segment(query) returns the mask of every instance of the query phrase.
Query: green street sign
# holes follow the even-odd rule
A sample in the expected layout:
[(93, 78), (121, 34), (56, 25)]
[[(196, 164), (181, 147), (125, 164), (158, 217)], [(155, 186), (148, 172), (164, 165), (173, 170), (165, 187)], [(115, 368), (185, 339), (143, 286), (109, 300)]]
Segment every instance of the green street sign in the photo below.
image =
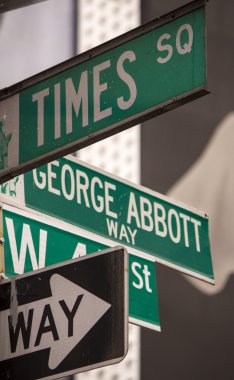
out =
[(2, 192), (14, 195), (26, 206), (66, 221), (98, 235), (102, 236), (129, 247), (131, 252), (161, 263), (201, 279), (210, 283), (214, 283), (214, 278), (211, 259), (208, 226), (208, 218), (206, 214), (144, 187), (133, 184), (78, 160), (77, 158), (72, 157), (62, 158), (25, 174), (17, 178), (13, 182), (2, 185)]
[(193, 2), (149, 23), (35, 76), (0, 92), (0, 136), (1, 140), (0, 155), (0, 183), (28, 170), (77, 150), (130, 127), (138, 123), (172, 109), (207, 93), (206, 84), (205, 0)]
[[(39, 269), (105, 249), (114, 246), (112, 242), (71, 225), (29, 210), (22, 210), (16, 202), (17, 208), (5, 203), (2, 206), (2, 219), (4, 243), (4, 257), (5, 267), (4, 272), (6, 276), (10, 277), (30, 271)], [(149, 260), (139, 257), (135, 254), (129, 254), (129, 322), (155, 330), (160, 331), (160, 327), (155, 267), (155, 263)]]

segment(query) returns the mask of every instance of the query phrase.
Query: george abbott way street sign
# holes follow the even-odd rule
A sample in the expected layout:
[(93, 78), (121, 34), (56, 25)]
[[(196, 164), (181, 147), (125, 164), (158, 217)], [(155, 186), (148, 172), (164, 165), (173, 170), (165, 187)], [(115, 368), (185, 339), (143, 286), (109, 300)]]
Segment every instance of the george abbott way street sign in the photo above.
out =
[[(17, 198), (19, 193), (21, 200), (26, 206), (54, 216), (97, 234), (131, 247), (131, 253), (140, 254), (144, 257), (155, 260), (206, 281), (213, 283), (214, 279), (211, 258), (208, 231), (208, 219), (206, 214), (141, 186), (135, 185), (82, 162), (75, 158), (71, 157), (61, 159), (27, 173), (23, 177), (15, 179)], [(1, 189), (6, 189), (7, 183)]]
[[(8, 277), (10, 277), (30, 271), (35, 270), (51, 265), (105, 249), (109, 247), (113, 246), (113, 242), (58, 220), (43, 215), (39, 215), (32, 210), (27, 211), (7, 204), (2, 204), (2, 211), (0, 217), (0, 222), (3, 226), (3, 233), (0, 237), (4, 237), (5, 242), (0, 247), (4, 246), (4, 255), (5, 263), (4, 274)], [(129, 322), (158, 331), (161, 331), (160, 327), (155, 265), (153, 261), (142, 258), (130, 253), (129, 256)]]
[(94, 233), (102, 236), (129, 247), (131, 253), (159, 262), (211, 283), (214, 283), (214, 278), (211, 259), (208, 226), (208, 218), (206, 214), (158, 193), (119, 178), (78, 160), (73, 156), (57, 160), (25, 174), (2, 186), (2, 192), (13, 194), (26, 206), (64, 220)]
[(2, 143), (0, 151), (0, 184), (19, 174), (107, 137), (156, 115), (170, 110), (207, 93), (206, 84), (205, 0), (197, 0), (168, 14), (61, 64), (0, 92), (0, 116)]
[(121, 247), (116, 247), (85, 257), (19, 276), (13, 279), (1, 281), (0, 290), (0, 330), (1, 334), (0, 357), (0, 377), (5, 379), (9, 378), (15, 380), (52, 379), (76, 373), (121, 361), (127, 353), (128, 339), (128, 256), (126, 250)]

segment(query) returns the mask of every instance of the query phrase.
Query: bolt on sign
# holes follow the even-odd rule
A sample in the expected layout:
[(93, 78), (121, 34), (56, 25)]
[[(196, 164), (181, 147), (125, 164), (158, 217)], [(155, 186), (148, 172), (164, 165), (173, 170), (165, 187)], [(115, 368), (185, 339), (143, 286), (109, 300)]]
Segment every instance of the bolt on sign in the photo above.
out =
[(121, 247), (108, 249), (92, 255), (22, 275), (12, 279), (2, 281), (0, 285), (0, 328), (1, 334), (0, 357), (0, 376), (3, 380), (8, 378), (14, 380), (52, 379), (77, 373), (121, 361), (126, 356), (128, 345), (128, 255), (125, 249)]
[(197, 0), (95, 48), (20, 83), (0, 91), (0, 184), (18, 174), (82, 148), (106, 137), (112, 135), (152, 117), (172, 109), (207, 93), (206, 84), (206, 64), (205, 1)]
[[(4, 246), (5, 276), (11, 277), (31, 271), (39, 269), (65, 261), (96, 252), (113, 246), (113, 242), (95, 235), (53, 218), (49, 218), (32, 210), (27, 211), (17, 207), (13, 207), (8, 204), (2, 204), (0, 221), (3, 225)], [(159, 316), (158, 301), (155, 266), (154, 262), (133, 254), (129, 253), (129, 322), (161, 332)]]
[(210, 249), (208, 225), (208, 218), (205, 213), (153, 191), (117, 177), (83, 162), (74, 157), (69, 157), (54, 161), (13, 180), (13, 185), (7, 183), (2, 186), (2, 191), (10, 193), (17, 193), (23, 204), (29, 207), (66, 221), (75, 225), (129, 247), (131, 253), (156, 261), (201, 279), (210, 283), (214, 283), (214, 279)]

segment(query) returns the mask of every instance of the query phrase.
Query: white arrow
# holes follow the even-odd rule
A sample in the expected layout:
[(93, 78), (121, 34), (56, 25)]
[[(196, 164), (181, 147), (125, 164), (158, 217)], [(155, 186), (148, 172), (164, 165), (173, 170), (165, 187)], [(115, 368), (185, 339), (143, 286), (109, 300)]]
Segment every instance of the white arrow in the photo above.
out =
[(17, 324), (12, 328), (10, 333), (9, 323), (10, 309), (0, 312), (0, 334), (1, 338), (0, 353), (0, 361), (23, 355), (44, 349), (50, 348), (49, 362), (48, 365), (50, 369), (55, 369), (90, 330), (107, 311), (112, 306), (86, 290), (66, 279), (58, 274), (54, 274), (50, 280), (52, 296), (44, 299), (23, 305), (17, 308)]

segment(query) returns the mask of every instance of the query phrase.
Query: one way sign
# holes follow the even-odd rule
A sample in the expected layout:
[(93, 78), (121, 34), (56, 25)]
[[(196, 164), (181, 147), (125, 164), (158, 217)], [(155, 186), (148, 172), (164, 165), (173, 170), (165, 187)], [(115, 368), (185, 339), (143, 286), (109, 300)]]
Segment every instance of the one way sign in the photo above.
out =
[(4, 280), (0, 286), (0, 334), (1, 338), (0, 351), (0, 379), (52, 379), (115, 363), (123, 359), (127, 351), (128, 301), (128, 277), (128, 255), (123, 247), (115, 247), (92, 255), (37, 271), (8, 280)]

